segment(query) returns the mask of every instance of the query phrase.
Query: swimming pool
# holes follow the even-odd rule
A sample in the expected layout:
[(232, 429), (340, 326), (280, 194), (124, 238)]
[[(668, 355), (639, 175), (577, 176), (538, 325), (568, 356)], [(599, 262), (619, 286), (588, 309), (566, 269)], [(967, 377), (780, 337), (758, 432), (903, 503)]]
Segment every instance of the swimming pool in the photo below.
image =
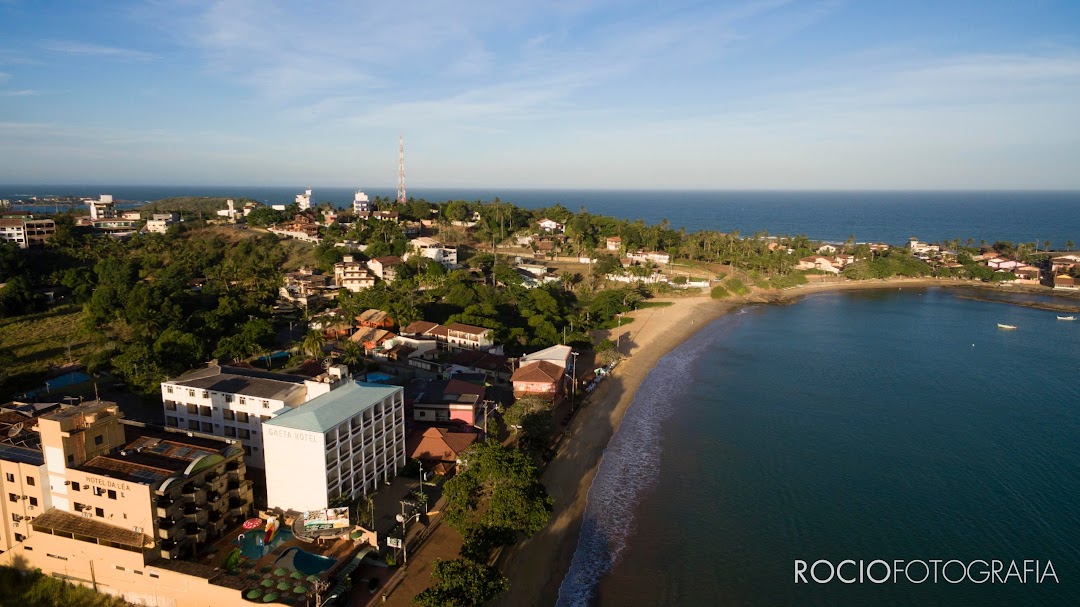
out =
[(27, 392), (24, 397), (28, 399), (51, 392), (52, 389), (56, 389), (89, 381), (93, 378), (87, 374), (80, 371), (73, 371), (48, 380), (42, 387)]
[(313, 554), (296, 547), (287, 549), (275, 563), (276, 566), (294, 570), (306, 575), (318, 575), (330, 568), (338, 561), (334, 558)]
[(260, 530), (247, 531), (241, 537), (239, 541), (239, 546), (243, 555), (250, 560), (255, 560), (260, 559), (282, 543), (290, 540), (294, 537), (289, 529), (280, 529), (274, 536), (269, 545), (263, 545), (264, 531)]

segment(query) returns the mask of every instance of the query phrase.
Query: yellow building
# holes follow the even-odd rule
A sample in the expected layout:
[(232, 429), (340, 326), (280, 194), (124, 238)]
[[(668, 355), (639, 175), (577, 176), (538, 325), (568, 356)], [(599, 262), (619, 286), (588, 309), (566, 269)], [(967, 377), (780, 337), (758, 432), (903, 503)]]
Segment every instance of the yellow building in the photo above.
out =
[[(142, 604), (171, 606), (242, 603), (239, 582), (210, 567), (183, 560), (251, 514), (252, 490), (240, 445), (190, 432), (178, 432), (124, 421), (116, 403), (95, 401), (53, 411), (19, 422), (14, 414), (0, 414), (9, 426), (7, 439), (0, 445), (0, 481), (5, 521), (0, 539), (0, 564), (40, 568), (46, 573)], [(24, 432), (31, 426), (40, 437), (38, 446)]]

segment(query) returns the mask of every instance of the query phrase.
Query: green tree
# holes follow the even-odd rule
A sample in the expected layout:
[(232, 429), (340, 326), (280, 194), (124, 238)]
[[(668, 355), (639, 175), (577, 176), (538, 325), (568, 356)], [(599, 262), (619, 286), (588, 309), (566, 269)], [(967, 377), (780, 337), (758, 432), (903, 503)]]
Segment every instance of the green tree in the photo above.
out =
[(497, 568), (468, 559), (459, 559), (450, 561), (437, 560), (434, 565), (432, 575), (435, 585), (414, 597), (412, 603), (421, 607), (475, 607), (490, 601), (509, 588), (508, 581)]
[(305, 336), (302, 342), (301, 348), (302, 352), (312, 358), (318, 359), (322, 357), (323, 351), (326, 341), (325, 335), (321, 331), (311, 330)]
[(350, 371), (354, 372), (359, 369), (364, 360), (364, 349), (362, 345), (351, 340), (346, 342), (342, 348), (341, 362), (348, 366)]
[(550, 410), (551, 406), (550, 402), (537, 395), (526, 394), (519, 398), (507, 408), (503, 415), (503, 419), (508, 426), (518, 428), (522, 427), (522, 421), (525, 416), (539, 411)]

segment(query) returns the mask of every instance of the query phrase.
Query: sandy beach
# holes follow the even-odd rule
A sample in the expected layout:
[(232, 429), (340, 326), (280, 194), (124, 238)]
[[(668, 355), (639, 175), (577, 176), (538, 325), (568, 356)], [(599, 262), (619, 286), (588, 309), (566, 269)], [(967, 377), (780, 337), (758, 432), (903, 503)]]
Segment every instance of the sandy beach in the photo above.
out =
[(510, 581), (510, 590), (493, 603), (502, 607), (527, 605), (550, 606), (556, 602), (560, 585), (568, 569), (577, 546), (582, 516), (586, 506), (588, 492), (599, 466), (602, 454), (643, 379), (661, 358), (716, 318), (748, 304), (791, 303), (803, 296), (831, 291), (958, 286), (971, 286), (971, 282), (920, 278), (834, 283), (807, 285), (778, 292), (756, 292), (744, 297), (713, 300), (707, 294), (675, 299), (672, 307), (648, 308), (628, 314), (635, 321), (619, 330), (610, 331), (608, 337), (615, 341), (622, 334), (622, 352), (630, 354), (595, 391), (588, 405), (576, 415), (569, 429), (570, 435), (544, 472), (543, 481), (555, 501), (555, 509), (550, 523), (544, 530), (504, 553), (499, 565)]

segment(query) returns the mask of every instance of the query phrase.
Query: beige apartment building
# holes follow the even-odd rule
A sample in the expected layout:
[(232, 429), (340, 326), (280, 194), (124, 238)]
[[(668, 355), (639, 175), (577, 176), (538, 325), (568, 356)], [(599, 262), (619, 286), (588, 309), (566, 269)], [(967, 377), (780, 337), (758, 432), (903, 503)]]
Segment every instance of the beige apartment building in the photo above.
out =
[[(133, 603), (174, 607), (241, 604), (239, 584), (212, 568), (182, 559), (195, 555), (201, 547), (251, 515), (252, 483), (247, 480), (242, 448), (238, 444), (190, 432), (177, 432), (124, 421), (116, 403), (94, 401), (50, 411), (37, 416), (4, 411), (0, 416), (9, 431), (0, 446), (0, 489), (3, 495), (4, 520), (0, 537), (0, 565), (40, 568), (44, 573), (124, 598)], [(36, 441), (27, 432), (28, 427), (39, 436)]]

